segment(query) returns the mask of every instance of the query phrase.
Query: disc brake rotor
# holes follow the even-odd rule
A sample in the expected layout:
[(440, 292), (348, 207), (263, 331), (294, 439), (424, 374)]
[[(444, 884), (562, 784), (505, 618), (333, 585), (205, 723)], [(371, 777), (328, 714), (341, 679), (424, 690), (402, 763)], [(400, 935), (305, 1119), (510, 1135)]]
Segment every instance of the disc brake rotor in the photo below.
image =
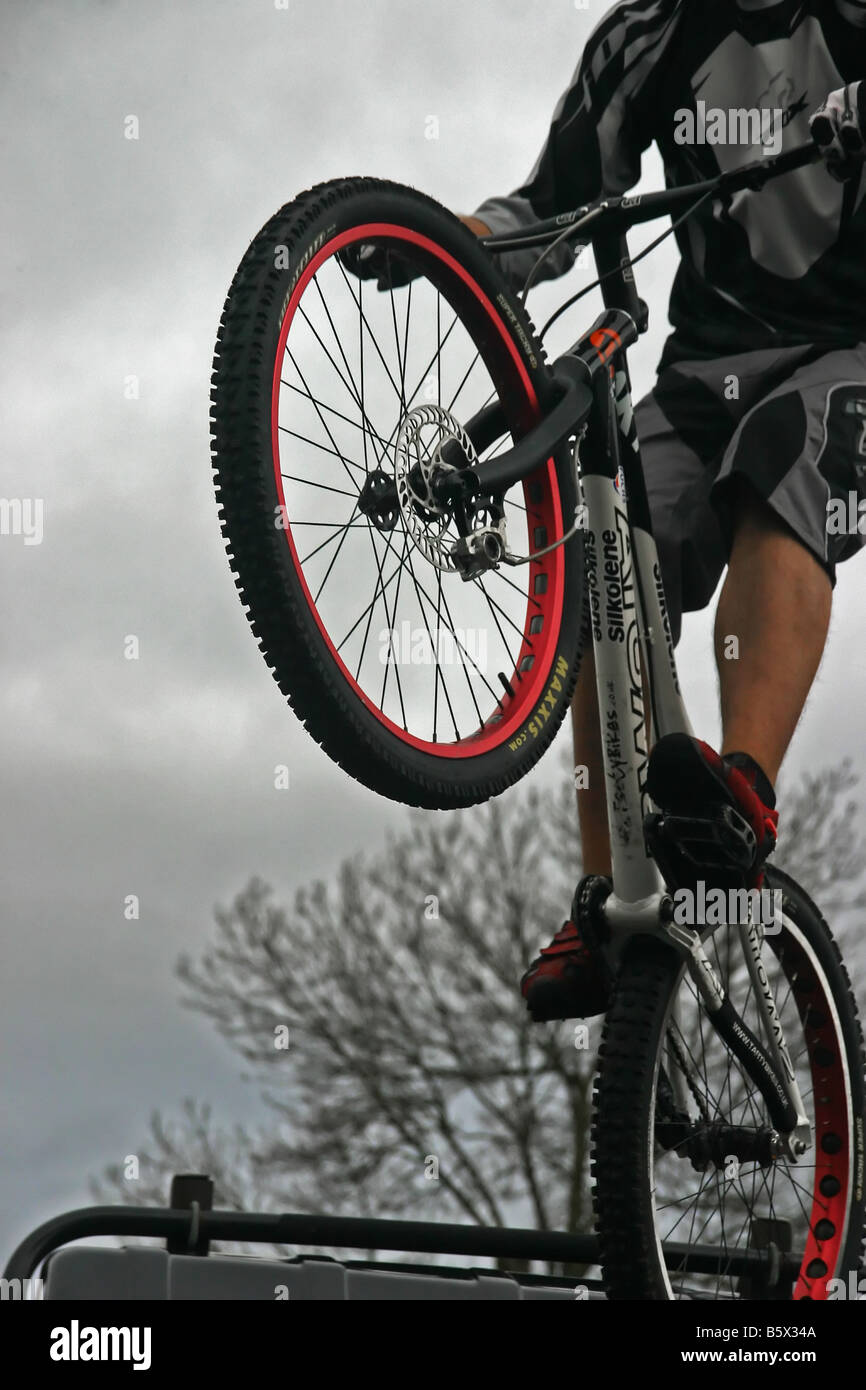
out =
[(469, 468), (478, 463), (478, 455), (465, 429), (451, 412), (439, 405), (423, 404), (408, 410), (401, 424), (395, 444), (395, 481), (399, 506), (407, 532), (418, 549), (431, 564), (442, 571), (455, 572), (458, 568), (452, 553), (456, 536), (448, 534), (452, 516), (451, 510), (437, 501), (433, 491), (433, 481), (444, 474), (463, 471), (443, 458), (443, 449), (452, 441)]

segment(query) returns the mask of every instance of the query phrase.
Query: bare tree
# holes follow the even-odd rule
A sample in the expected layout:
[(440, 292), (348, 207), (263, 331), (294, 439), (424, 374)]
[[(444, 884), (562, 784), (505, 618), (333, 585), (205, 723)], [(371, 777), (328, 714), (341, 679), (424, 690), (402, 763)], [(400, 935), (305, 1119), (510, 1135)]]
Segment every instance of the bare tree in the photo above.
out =
[[(780, 841), (776, 857), (813, 899), (837, 936), (842, 941), (851, 966), (862, 944), (862, 932), (855, 933), (854, 914), (866, 905), (866, 893), (863, 886), (864, 848), (858, 803), (851, 794), (859, 782), (848, 757), (838, 765), (826, 768), (815, 774), (806, 773), (789, 796), (784, 783), (781, 789)], [(860, 1004), (866, 1003), (866, 994), (860, 989)]]
[(167, 1119), (157, 1110), (151, 1112), (148, 1143), (136, 1154), (137, 1168), (132, 1175), (127, 1169), (128, 1162), (108, 1165), (100, 1178), (91, 1178), (89, 1186), (96, 1201), (109, 1201), (121, 1194), (126, 1205), (164, 1206), (168, 1200), (171, 1177), (176, 1173), (203, 1173), (218, 1178), (220, 1207), (232, 1210), (253, 1210), (266, 1208), (269, 1200), (268, 1187), (260, 1184), (251, 1157), (250, 1133), (239, 1124), (226, 1132), (213, 1124), (211, 1105), (188, 1098), (183, 1102), (179, 1116)]
[[(258, 1134), (214, 1131), (209, 1110), (191, 1104), (173, 1125), (153, 1115), (150, 1151), (133, 1192), (118, 1169), (108, 1169), (92, 1189), (100, 1197), (163, 1204), (173, 1171), (210, 1171), (221, 1206), (525, 1225), (574, 1232), (591, 1229), (588, 1147), (592, 1079), (602, 1020), (531, 1026), (517, 988), (522, 970), (565, 915), (580, 867), (570, 775), (550, 794), (519, 787), (480, 810), (444, 815), (410, 813), (408, 828), (374, 858), (344, 861), (331, 886), (319, 882), (298, 892), (291, 911), (277, 904), (268, 886), (254, 878), (227, 910), (217, 910), (215, 939), (197, 962), (182, 956), (177, 967), (186, 1005), (207, 1016), (246, 1062), (274, 1117)], [(849, 951), (855, 936), (844, 924), (848, 909), (863, 903), (862, 854), (849, 793), (855, 781), (847, 764), (808, 779), (785, 799), (780, 860), (821, 903)]]

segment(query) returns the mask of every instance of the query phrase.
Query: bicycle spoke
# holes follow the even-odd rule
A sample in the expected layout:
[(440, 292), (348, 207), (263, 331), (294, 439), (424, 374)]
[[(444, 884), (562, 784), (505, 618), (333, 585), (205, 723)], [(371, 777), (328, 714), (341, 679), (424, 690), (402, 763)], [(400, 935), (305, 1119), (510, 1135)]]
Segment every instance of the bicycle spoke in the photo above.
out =
[[(444, 573), (407, 527), (387, 514), (398, 498), (383, 485), (383, 511), (375, 511), (375, 489), (365, 481), (378, 469), (386, 481), (394, 475), (396, 442), (409, 411), (426, 400), (465, 419), (501, 397), (487, 364), (494, 345), (479, 349), (454, 303), (422, 274), (400, 288), (350, 275), (339, 257), (331, 257), (310, 278), (284, 353), (280, 378), (279, 469), (286, 491), (286, 507), (297, 541), (295, 560), (305, 574), (309, 597), (347, 675), (381, 713), (408, 734), (416, 732), (433, 743), (477, 737), (493, 715), (503, 714), (503, 693), (491, 672), (501, 671), (519, 688), (525, 677), (516, 669), (520, 652), (539, 647), (527, 633), (530, 615), (547, 612), (549, 601), (532, 591), (529, 569), (509, 575), (497, 570), (453, 587), (454, 571)], [(525, 551), (533, 514), (517, 486), (506, 501), (516, 549)], [(425, 477), (441, 441), (427, 424), (412, 440), (409, 464)], [(454, 515), (428, 516), (418, 511), (443, 554), (461, 534)], [(343, 520), (331, 507), (323, 517), (316, 500), (323, 492), (352, 502)], [(511, 446), (511, 429), (504, 418), (501, 433), (483, 452), (486, 459)], [(386, 245), (386, 278), (393, 250)], [(370, 541), (351, 538), (363, 528)]]
[(527, 594), (524, 588), (514, 582), (505, 574), (501, 570), (490, 572), (525, 599), (537, 609), (540, 611), (541, 605), (533, 594)]
[(345, 529), (368, 530), (370, 524), (366, 521), (356, 521), (348, 523), (339, 523), (319, 521), (301, 520), (294, 518), (290, 521), (293, 532), (297, 527), (308, 527), (334, 529)]
[[(400, 590), (405, 566), (404, 563), (409, 543), (409, 535), (404, 531), (403, 550), (400, 560), (400, 571), (398, 577), (397, 588), (394, 599), (393, 612), (395, 616), (399, 602)], [(394, 664), (396, 680), (404, 729), (407, 729), (407, 719), (398, 663), (395, 658)], [(384, 712), (390, 663), (386, 661), (379, 706)], [(392, 635), (396, 627), (396, 615), (388, 624)], [(381, 565), (379, 572), (381, 576)]]
[(448, 404), (448, 409), (453, 410), (456, 404), (457, 399), (461, 393), (469, 377), (473, 368), (480, 359), (480, 352), (476, 352), (459, 385)]
[[(338, 654), (342, 649), (348, 640), (354, 633), (364, 618), (375, 604), (378, 596), (378, 590), (369, 604), (367, 604), (360, 615), (350, 629), (346, 633), (340, 642), (335, 644)], [(382, 586), (382, 591), (388, 588), (396, 577), (399, 569), (399, 564)]]
[(384, 358), (375, 336), (370, 328), (369, 323), (364, 313), (360, 298), (355, 296), (355, 293), (342, 266), (339, 267), (351, 295), (357, 305), (363, 324), (367, 327), (370, 338), (394, 390), (398, 398), (402, 400), (400, 389), (395, 381), (388, 365)]
[(361, 411), (365, 423), (370, 424), (364, 407), (363, 394), (363, 378), (360, 392), (354, 380), (354, 376), (343, 347), (341, 336), (334, 323), (316, 274), (313, 276), (313, 280), (341, 356), (345, 365), (349, 378), (349, 382), (345, 381), (335, 364), (335, 368)]
[[(373, 551), (378, 573), (377, 591), (381, 594), (382, 601), (385, 612), (387, 628), (393, 632), (394, 628), (393, 618), (389, 613), (382, 580), (382, 565), (375, 544), (372, 533), (370, 532), (370, 540)], [(367, 640), (375, 608), (371, 608), (361, 647), (356, 674), (356, 681), (359, 677), (366, 649)], [(405, 712), (402, 700), (402, 693), (398, 672), (397, 681), (403, 712), (404, 728), (406, 727)], [(398, 578), (398, 594), (402, 570), (402, 564)], [(406, 541), (404, 536), (404, 554)], [(395, 609), (397, 600), (395, 596)]]
[[(339, 525), (334, 528), (331, 535), (323, 540), (316, 548), (301, 559), (300, 563), (305, 566), (311, 559), (328, 545), (332, 543), (338, 534), (353, 529), (363, 529), (369, 531), (369, 527), (362, 524), (354, 524), (350, 523), (344, 526)], [(327, 524), (325, 523), (305, 523), (308, 525)], [(292, 523), (293, 528), (299, 523)]]
[(281, 472), (281, 477), (287, 480), (296, 481), (308, 486), (331, 492), (339, 495), (348, 497), (354, 501), (357, 501), (357, 494), (338, 488), (328, 485), (315, 482), (307, 478), (304, 478), (297, 475)]
[(524, 634), (524, 629), (517, 624), (505, 611), (499, 604), (494, 601), (484, 587), (480, 584), (481, 591), (492, 612), (495, 610), (500, 613), (526, 643), (531, 649), (534, 645), (529, 636)]
[(436, 668), (438, 675), (442, 679), (443, 689), (454, 729), (455, 740), (459, 740), (460, 736), (456, 718), (453, 709), (441, 671), (441, 665), (439, 657), (438, 628), (437, 626), (437, 638), (435, 642), (429, 629), (421, 600), (423, 590), (417, 580), (414, 570), (411, 553), (406, 553), (409, 571), (421, 614), (434, 657)]
[[(330, 455), (337, 457), (345, 464), (350, 464), (349, 460), (339, 451), (301, 434), (287, 426), (279, 425), (278, 430)], [(280, 473), (285, 478), (294, 476), (294, 480), (298, 481), (310, 486), (317, 486), (311, 480), (300, 476)], [(362, 469), (362, 465), (355, 463), (350, 465)], [(350, 481), (356, 482), (350, 473)], [(346, 493), (353, 497), (355, 494)], [(340, 489), (330, 489), (336, 491)]]
[[(687, 1164), (697, 1136), (707, 1119), (690, 1119), (688, 1132), (658, 1152), (655, 1163), (654, 1206), (664, 1241), (682, 1240), (687, 1249), (710, 1244), (720, 1252), (715, 1274), (689, 1272), (687, 1257), (670, 1277), (675, 1297), (743, 1298), (742, 1282), (729, 1271), (741, 1252), (751, 1251), (755, 1221), (780, 1222), (801, 1233), (793, 1238), (803, 1244), (818, 1214), (832, 1207), (814, 1188), (816, 1162), (792, 1163), (783, 1157), (768, 1161), (741, 1157), (729, 1171), (730, 1157), (711, 1159), (696, 1181), (680, 1182), (680, 1165)], [(683, 1017), (671, 1010), (666, 1027), (665, 1068), (682, 1072), (693, 1098), (696, 1089), (708, 1120), (756, 1136), (773, 1130), (763, 1095), (710, 1025), (699, 992), (686, 972), (680, 977)], [(747, 1026), (770, 1048), (765, 1021), (738, 927), (729, 926), (712, 933), (707, 946), (719, 979)], [(788, 968), (785, 950), (779, 946), (777, 954), (765, 950), (772, 972), (774, 997), (795, 1073), (803, 1078), (798, 1089), (806, 1107), (815, 1088), (811, 1081), (810, 1054), (802, 1029), (796, 993), (796, 971)]]
[[(307, 323), (316, 340), (320, 345), (326, 356), (333, 366), (337, 377), (342, 381), (355, 404), (361, 407), (363, 416), (363, 406), (361, 400), (353, 383), (351, 384), (345, 380), (331, 353), (326, 346), (303, 308), (299, 306), (299, 311)], [(286, 353), (295, 368), (303, 378), (293, 353)], [(321, 296), (321, 290), (314, 276), (314, 282)], [(345, 362), (345, 355), (340, 344), (339, 346)], [(309, 397), (312, 398), (307, 387)], [(366, 421), (367, 425), (371, 422)], [(306, 381), (304, 383), (306, 387)]]
[[(320, 409), (332, 414), (361, 432), (362, 436), (362, 442), (366, 445), (369, 438), (383, 445), (383, 451), (387, 449), (389, 442), (376, 432), (367, 419), (366, 412), (362, 409), (362, 419), (367, 420), (366, 424), (361, 423), (317, 398)], [(305, 399), (309, 399), (308, 393), (281, 377), (281, 383), (288, 389), (297, 393)], [(366, 462), (363, 466), (365, 471), (369, 471)], [(381, 461), (381, 457), (376, 461)]]
[[(341, 450), (339, 449), (331, 431), (319, 407), (316, 399), (310, 394), (310, 399), (318, 415), (324, 429), (333, 447), (333, 451), (342, 463), (350, 481), (354, 481), (351, 472), (349, 471), (350, 465)], [(302, 373), (299, 372), (305, 387), (309, 390), (307, 383)], [(355, 464), (356, 469), (361, 465)]]
[[(325, 575), (314, 597), (314, 603), (318, 605), (321, 594), (339, 556), (348, 534), (348, 527), (345, 528), (336, 550), (329, 564)], [(356, 502), (352, 515), (358, 506)]]
[(424, 383), (428, 379), (431, 369), (436, 362), (437, 366), (437, 379), (439, 383), (441, 400), (441, 353), (444, 345), (459, 322), (456, 314), (449, 328), (444, 337), (440, 337), (437, 347), (420, 376), (417, 386), (408, 398), (409, 405), (414, 400)]

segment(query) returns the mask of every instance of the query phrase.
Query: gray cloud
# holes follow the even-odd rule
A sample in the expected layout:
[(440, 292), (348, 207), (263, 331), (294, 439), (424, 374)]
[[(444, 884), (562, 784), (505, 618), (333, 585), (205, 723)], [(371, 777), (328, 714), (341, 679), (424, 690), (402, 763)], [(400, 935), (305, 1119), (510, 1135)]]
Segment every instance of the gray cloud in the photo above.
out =
[[(12, 1119), (4, 1142), (0, 1242), (6, 1250), (37, 1221), (86, 1199), (85, 1176), (140, 1143), (151, 1106), (174, 1107), (185, 1093), (203, 1096), (228, 1120), (257, 1113), (223, 1044), (177, 1006), (171, 967), (177, 954), (206, 940), (211, 910), (258, 871), (286, 895), (310, 877), (328, 875), (343, 854), (380, 846), (405, 813), (347, 780), (306, 737), (272, 683), (246, 625), (223, 553), (210, 481), (207, 410), (213, 339), (227, 285), (249, 240), (275, 208), (315, 181), (347, 173), (372, 173), (408, 181), (463, 212), (523, 180), (599, 6), (584, 14), (565, 1), (412, 4), (290, 0), (288, 12), (240, 0), (116, 3), (6, 7), (2, 89), (5, 272), (2, 293), (2, 427), (5, 494), (45, 499), (45, 539), (40, 547), (2, 539), (4, 680), (0, 700), (3, 733), (4, 1089)], [(793, 770), (861, 749), (857, 721), (866, 675), (853, 570), (843, 571), (831, 650), (792, 759)], [(705, 615), (688, 621), (680, 655), (695, 722), (711, 737), (717, 715)], [(635, 358), (636, 387), (647, 389), (666, 325), (664, 304), (674, 257), (669, 244), (640, 282), (654, 312), (654, 330)], [(293, 789), (285, 796), (272, 789), (274, 764), (290, 763)], [(539, 322), (562, 291), (543, 285), (533, 314)], [(122, 901), (129, 892), (141, 895), (141, 921), (125, 922)], [(141, 639), (141, 661), (124, 661), (121, 642), (131, 632)], [(123, 139), (123, 120), (132, 113), (140, 120), (140, 140)], [(441, 121), (438, 141), (424, 140), (424, 121), (432, 113)], [(140, 400), (123, 398), (128, 374), (140, 378)], [(543, 782), (556, 775), (555, 753), (533, 776)], [(562, 329), (561, 344), (587, 322), (581, 314)], [(661, 178), (655, 158), (646, 163), (647, 182)]]

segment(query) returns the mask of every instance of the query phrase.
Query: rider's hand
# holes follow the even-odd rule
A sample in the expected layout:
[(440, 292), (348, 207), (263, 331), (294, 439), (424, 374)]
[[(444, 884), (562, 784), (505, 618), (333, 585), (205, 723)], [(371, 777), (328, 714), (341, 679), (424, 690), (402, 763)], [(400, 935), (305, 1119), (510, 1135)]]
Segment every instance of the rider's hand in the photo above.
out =
[(830, 93), (825, 102), (808, 120), (813, 139), (821, 151), (828, 171), (839, 181), (844, 182), (858, 172), (862, 165), (866, 141), (866, 85), (858, 81)]
[(389, 246), (370, 243), (353, 243), (337, 252), (337, 258), (344, 267), (361, 280), (376, 279), (378, 290), (383, 291), (404, 286), (422, 274), (421, 268), (415, 263), (403, 259)]
[(473, 232), (480, 237), (492, 235), (490, 227), (481, 220), (473, 216), (461, 216), (458, 218), (462, 222)]
[[(370, 243), (352, 243), (338, 252), (336, 257), (344, 267), (361, 280), (376, 279), (378, 290), (382, 291), (403, 286), (423, 274), (419, 266), (403, 259), (392, 248)], [(491, 229), (480, 219), (470, 216), (460, 216), (460, 220), (479, 237), (491, 235)]]

